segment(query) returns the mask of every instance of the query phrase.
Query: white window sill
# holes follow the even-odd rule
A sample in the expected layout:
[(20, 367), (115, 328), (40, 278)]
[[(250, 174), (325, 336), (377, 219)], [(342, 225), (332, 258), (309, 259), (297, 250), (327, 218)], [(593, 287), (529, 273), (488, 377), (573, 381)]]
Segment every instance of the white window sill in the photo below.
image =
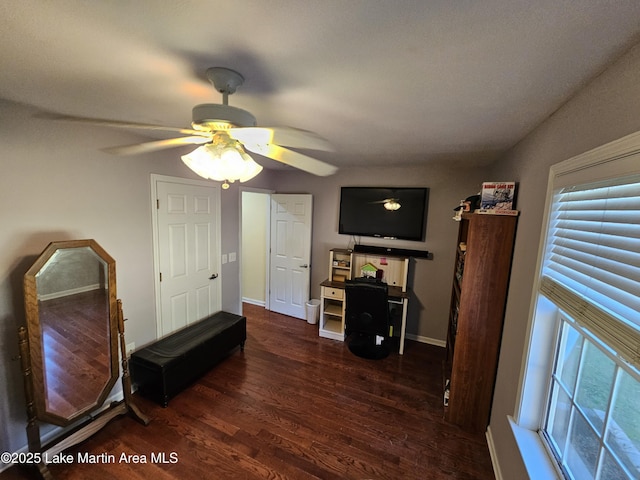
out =
[(529, 430), (518, 425), (510, 415), (508, 419), (522, 458), (530, 478), (538, 480), (558, 480), (562, 479), (555, 467), (554, 463), (548, 454), (537, 432)]

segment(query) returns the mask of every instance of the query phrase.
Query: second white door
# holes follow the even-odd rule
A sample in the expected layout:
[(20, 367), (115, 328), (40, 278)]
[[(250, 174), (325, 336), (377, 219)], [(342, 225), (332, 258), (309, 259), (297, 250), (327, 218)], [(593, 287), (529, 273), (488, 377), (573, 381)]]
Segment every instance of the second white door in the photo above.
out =
[(271, 233), (269, 309), (276, 312), (303, 319), (305, 318), (305, 305), (309, 298), (312, 218), (312, 196), (307, 194), (271, 194)]

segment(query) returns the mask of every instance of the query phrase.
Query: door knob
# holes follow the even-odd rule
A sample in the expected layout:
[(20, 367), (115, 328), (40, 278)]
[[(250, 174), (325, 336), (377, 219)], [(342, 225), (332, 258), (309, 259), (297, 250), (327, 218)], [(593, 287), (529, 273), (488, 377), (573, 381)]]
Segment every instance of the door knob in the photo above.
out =
[(208, 278), (211, 280), (215, 279), (219, 276), (217, 275), (219, 274), (215, 273), (213, 274)]

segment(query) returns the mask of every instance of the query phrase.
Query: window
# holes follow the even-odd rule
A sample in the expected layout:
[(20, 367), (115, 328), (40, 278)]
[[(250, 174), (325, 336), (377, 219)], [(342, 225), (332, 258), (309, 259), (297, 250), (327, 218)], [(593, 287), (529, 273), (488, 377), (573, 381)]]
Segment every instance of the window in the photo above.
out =
[(552, 376), (549, 405), (542, 433), (566, 476), (578, 480), (594, 478), (618, 480), (640, 478), (640, 418), (637, 413), (640, 400), (640, 384), (637, 371), (617, 361), (615, 354), (571, 319), (561, 318), (554, 371)]
[(640, 478), (640, 387), (638, 365), (640, 329), (640, 187), (640, 177), (631, 176), (585, 185), (575, 185), (558, 189), (553, 198), (548, 229), (540, 292), (558, 307), (555, 359), (550, 382), (548, 406), (541, 432), (566, 477), (577, 479), (613, 479)]
[(571, 479), (640, 479), (640, 134), (636, 134), (554, 166), (550, 176), (546, 224), (541, 246), (539, 280), (536, 286), (529, 343), (516, 421), (517, 427), (537, 432), (554, 460), (558, 474)]

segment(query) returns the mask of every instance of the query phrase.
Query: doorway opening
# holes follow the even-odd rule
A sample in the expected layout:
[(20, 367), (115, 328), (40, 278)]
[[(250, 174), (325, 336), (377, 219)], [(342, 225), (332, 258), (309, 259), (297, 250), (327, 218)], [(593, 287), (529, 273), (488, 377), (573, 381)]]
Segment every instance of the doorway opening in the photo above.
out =
[(269, 308), (269, 240), (270, 208), (270, 191), (244, 190), (241, 193), (241, 203), (240, 266), (241, 302), (257, 305)]

